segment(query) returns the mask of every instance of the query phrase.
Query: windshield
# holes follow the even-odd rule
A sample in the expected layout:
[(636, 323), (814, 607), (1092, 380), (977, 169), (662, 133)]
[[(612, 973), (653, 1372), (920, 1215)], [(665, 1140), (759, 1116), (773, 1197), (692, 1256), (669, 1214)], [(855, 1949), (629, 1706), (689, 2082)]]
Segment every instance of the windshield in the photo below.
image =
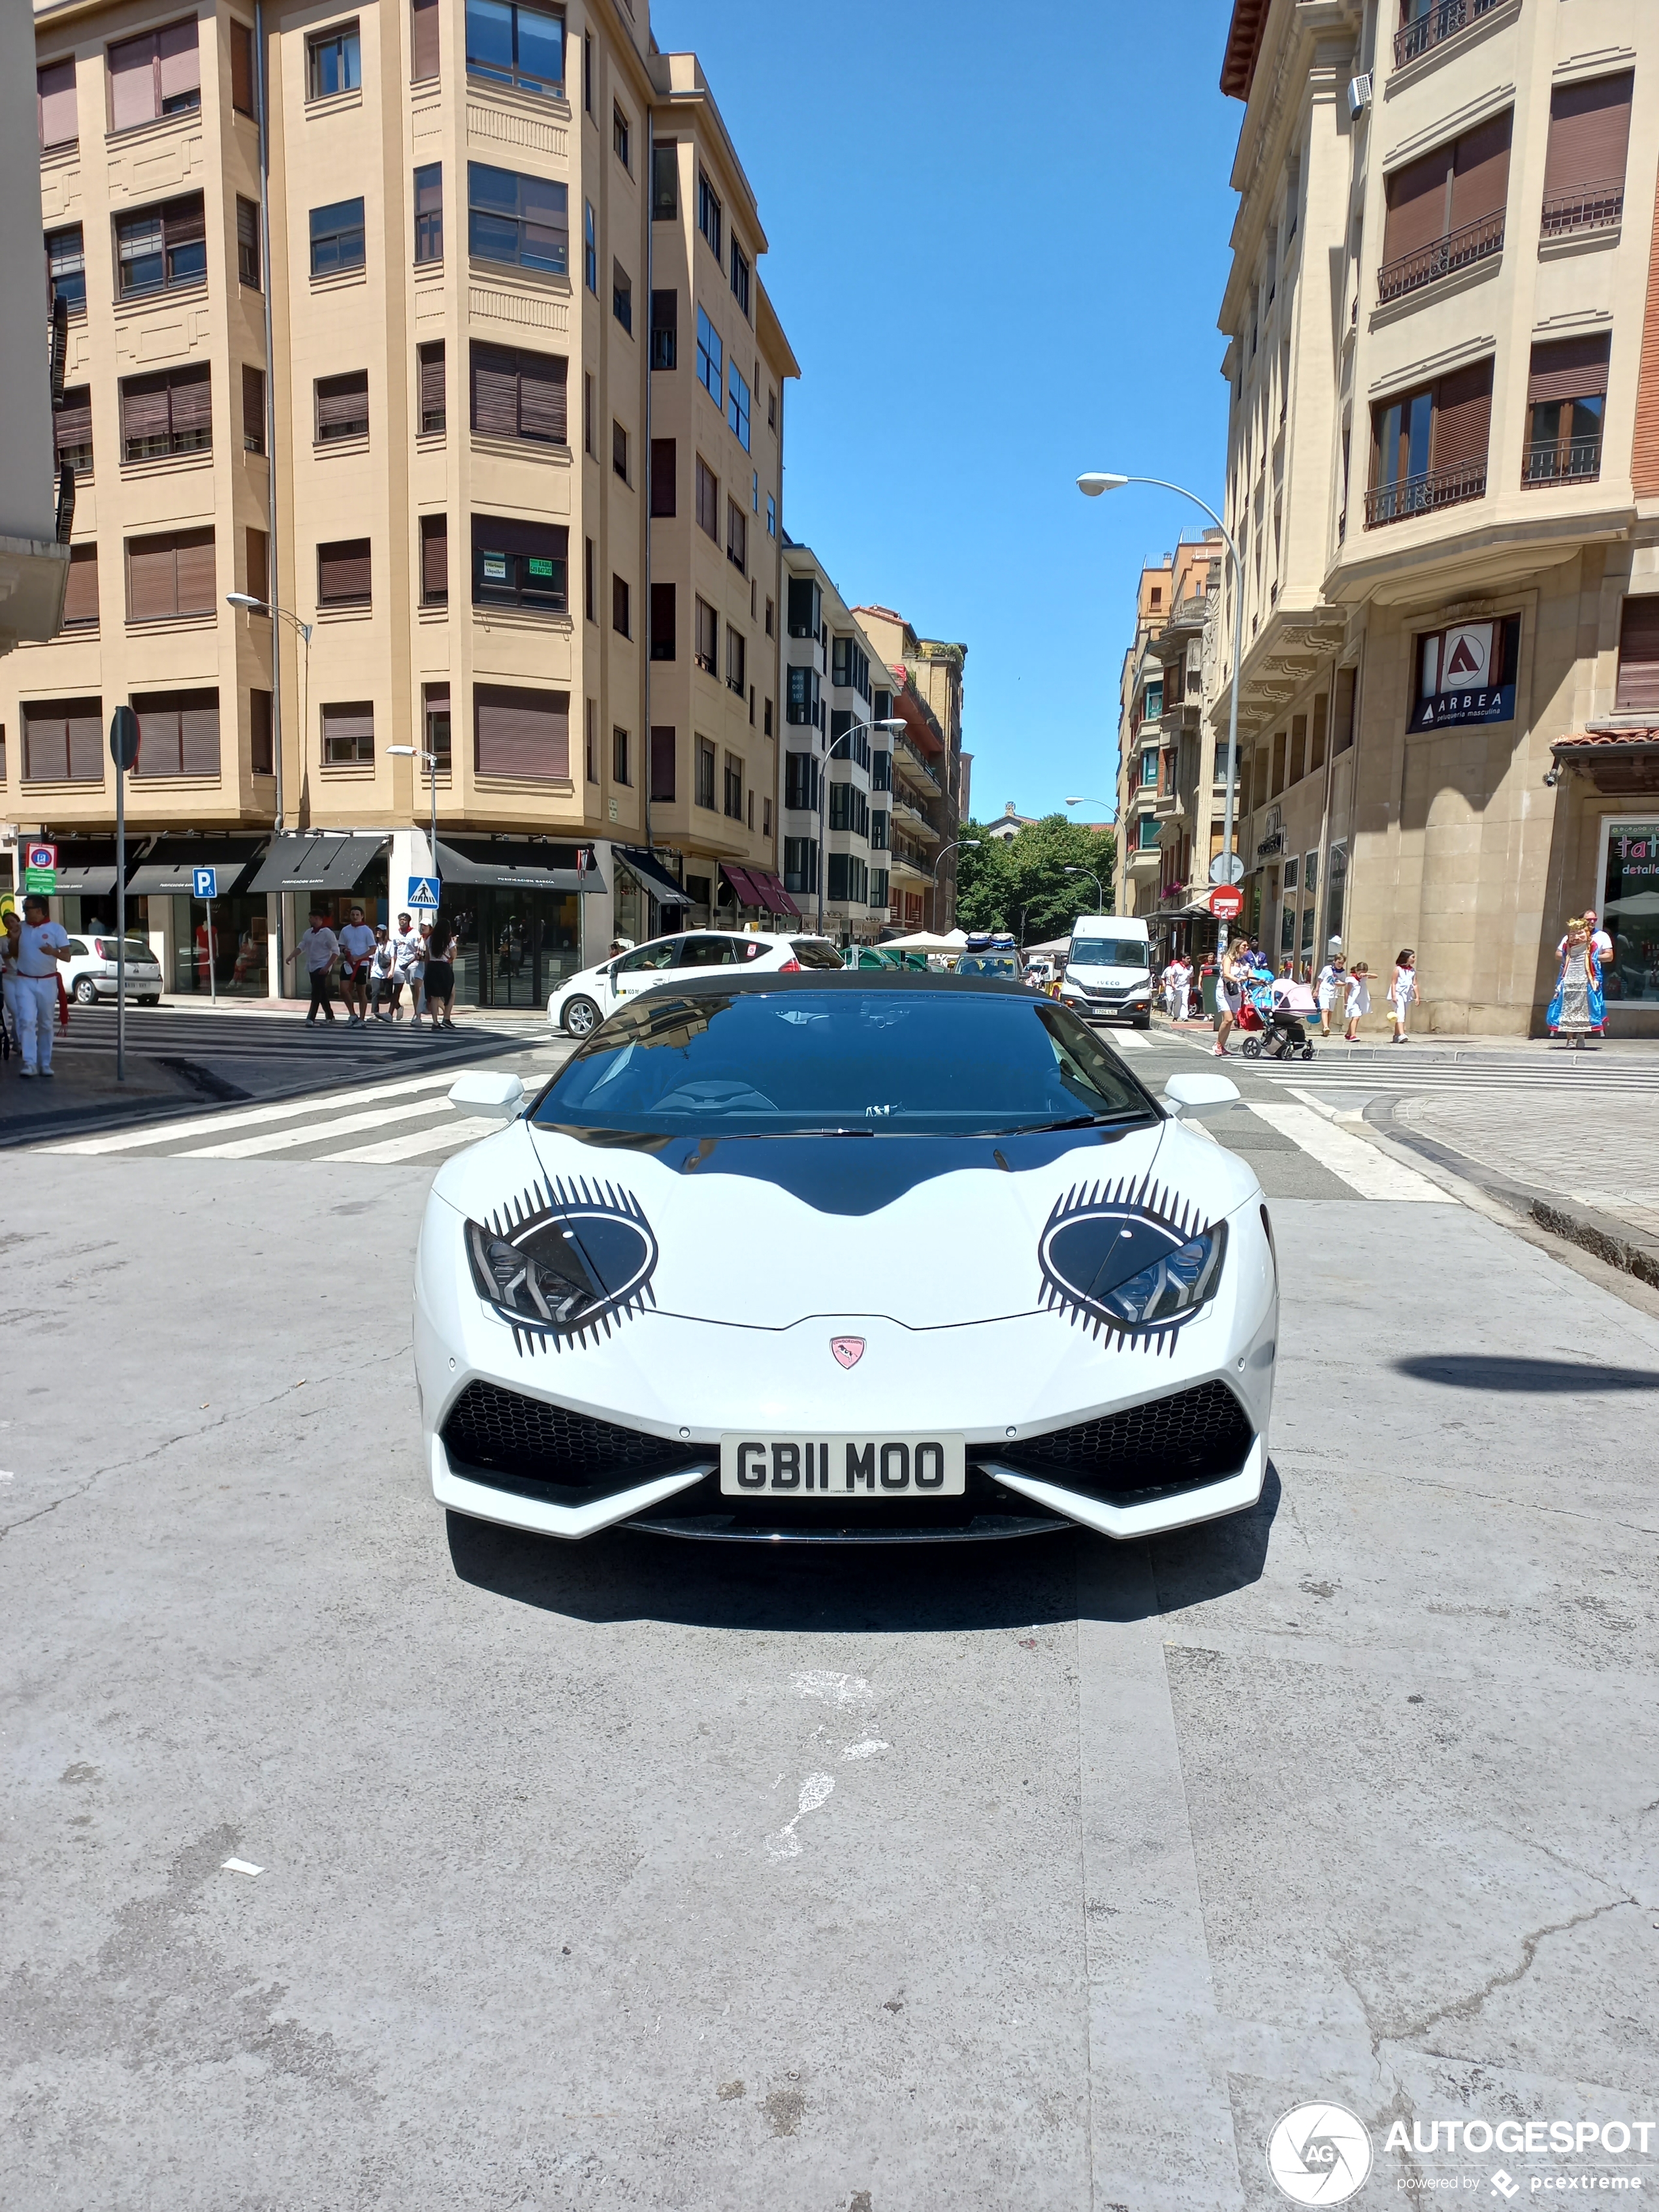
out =
[(1114, 966), (1146, 970), (1149, 967), (1149, 948), (1146, 941), (1130, 938), (1073, 938), (1069, 956), (1072, 963), (1081, 966)]
[(1010, 955), (964, 955), (957, 961), (956, 972), (959, 975), (1018, 980), (1021, 972), (1018, 959)]
[(681, 996), (659, 988), (631, 1003), (596, 1030), (544, 1092), (532, 1117), (539, 1125), (673, 1135), (763, 1136), (801, 1133), (993, 1135), (1101, 1121), (1155, 1121), (1158, 1110), (1112, 1052), (1075, 1016), (1052, 1002), (938, 989), (789, 989)]

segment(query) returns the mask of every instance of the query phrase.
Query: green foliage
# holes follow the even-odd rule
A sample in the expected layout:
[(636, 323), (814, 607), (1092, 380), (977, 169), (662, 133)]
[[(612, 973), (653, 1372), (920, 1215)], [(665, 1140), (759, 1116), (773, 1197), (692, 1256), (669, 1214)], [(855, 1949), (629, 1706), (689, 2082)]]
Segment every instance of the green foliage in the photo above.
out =
[(1090, 870), (1099, 880), (1108, 911), (1113, 902), (1117, 841), (1114, 830), (1093, 831), (1056, 813), (1020, 829), (1012, 840), (991, 837), (988, 825), (964, 823), (963, 840), (979, 839), (978, 848), (958, 851), (957, 921), (964, 930), (1011, 931), (1021, 944), (1044, 942), (1067, 933), (1077, 915), (1098, 911), (1095, 884), (1085, 875), (1065, 875), (1066, 865)]

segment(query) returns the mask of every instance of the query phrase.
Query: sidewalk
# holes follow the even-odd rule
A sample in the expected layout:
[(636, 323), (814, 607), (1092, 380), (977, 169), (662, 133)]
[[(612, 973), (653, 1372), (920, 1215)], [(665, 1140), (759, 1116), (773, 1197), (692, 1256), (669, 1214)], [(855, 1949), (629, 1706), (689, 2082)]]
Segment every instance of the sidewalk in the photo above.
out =
[[(179, 1015), (280, 1017), (301, 1022), (308, 1012), (309, 999), (220, 996), (216, 1006), (210, 998), (193, 994), (164, 994), (160, 1002), (160, 1012)], [(457, 1030), (471, 1026), (485, 1026), (493, 1030), (542, 1034), (549, 1029), (544, 1006), (503, 1009), (463, 1006), (457, 1008)], [(342, 1004), (337, 994), (337, 1008)]]
[[(1478, 1062), (1505, 1055), (1523, 1055), (1531, 1060), (1592, 1065), (1609, 1060), (1659, 1069), (1659, 1038), (1600, 1038), (1577, 1053), (1559, 1039), (1418, 1031), (1411, 1034), (1404, 1046), (1395, 1046), (1385, 1035), (1364, 1036), (1350, 1045), (1339, 1032), (1322, 1037), (1316, 1021), (1308, 1024), (1308, 1033), (1321, 1061), (1342, 1065), (1385, 1060), (1404, 1067), (1419, 1057)], [(1186, 1042), (1214, 1044), (1214, 1024), (1208, 1018), (1189, 1018), (1185, 1024), (1176, 1024), (1156, 1008), (1152, 1017), (1154, 1029)]]
[(112, 1054), (106, 1060), (87, 1054), (62, 1052), (56, 1056), (52, 1079), (21, 1078), (21, 1057), (15, 1050), (0, 1066), (0, 1135), (21, 1134), (34, 1126), (48, 1130), (64, 1126), (92, 1109), (115, 1104), (150, 1105), (163, 1108), (184, 1102), (201, 1103), (202, 1093), (184, 1077), (130, 1049), (125, 1054), (125, 1082), (117, 1082)]

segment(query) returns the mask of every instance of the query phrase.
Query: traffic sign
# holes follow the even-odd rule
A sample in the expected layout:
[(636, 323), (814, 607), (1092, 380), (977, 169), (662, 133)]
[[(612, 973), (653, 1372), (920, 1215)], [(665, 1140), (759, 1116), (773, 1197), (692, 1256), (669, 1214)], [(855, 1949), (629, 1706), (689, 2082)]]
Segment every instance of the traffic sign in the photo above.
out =
[(1212, 885), (1236, 884), (1242, 881), (1244, 874), (1243, 858), (1236, 852), (1228, 854), (1218, 854), (1210, 863), (1209, 879)]
[(1221, 885), (1211, 891), (1208, 902), (1211, 912), (1218, 920), (1230, 921), (1237, 918), (1243, 911), (1243, 897), (1242, 891), (1234, 885)]
[(56, 844), (41, 842), (29, 842), (25, 848), (23, 890), (47, 896), (56, 893), (59, 850)]
[(111, 720), (109, 739), (111, 757), (118, 769), (130, 772), (136, 765), (138, 758), (140, 734), (137, 715), (131, 705), (122, 705), (115, 709)]
[(216, 866), (202, 866), (194, 868), (192, 873), (192, 896), (204, 901), (211, 901), (218, 896)]
[(440, 883), (436, 876), (411, 876), (407, 878), (408, 890), (405, 904), (410, 910), (423, 909), (436, 910), (440, 904)]

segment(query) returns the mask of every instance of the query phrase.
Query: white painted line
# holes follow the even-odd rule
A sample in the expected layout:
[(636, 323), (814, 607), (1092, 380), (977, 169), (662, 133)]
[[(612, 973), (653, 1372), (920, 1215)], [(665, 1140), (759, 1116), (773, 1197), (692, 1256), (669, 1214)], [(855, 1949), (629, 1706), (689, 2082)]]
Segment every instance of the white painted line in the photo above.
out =
[(264, 1869), (239, 1858), (231, 1858), (222, 1863), (222, 1870), (232, 1871), (247, 1876), (258, 1876), (264, 1872)]
[(461, 1146), (504, 1127), (506, 1124), (497, 1117), (471, 1117), (374, 1143), (319, 1156), (329, 1161), (392, 1165), (421, 1155)]
[(833, 1793), (836, 1786), (833, 1778), (824, 1773), (813, 1773), (805, 1778), (799, 1789), (797, 1814), (779, 1831), (767, 1837), (764, 1844), (769, 1856), (775, 1860), (799, 1856), (802, 1847), (795, 1830), (801, 1817), (822, 1806)]
[(866, 1678), (823, 1669), (813, 1669), (793, 1673), (791, 1677), (791, 1685), (800, 1697), (818, 1698), (842, 1706), (869, 1701), (873, 1692)]
[(1132, 1030), (1110, 1032), (1110, 1042), (1120, 1049), (1133, 1051), (1150, 1048), (1151, 1039), (1148, 1036)]
[(841, 1756), (844, 1759), (865, 1759), (873, 1757), (891, 1747), (886, 1741), (872, 1739), (843, 1747)]
[(215, 1146), (188, 1149), (178, 1158), (241, 1159), (281, 1151), (401, 1120), (452, 1112), (447, 1097), (428, 1097), (334, 1118), (331, 1115), (295, 1127), (256, 1134)]
[(1249, 1109), (1365, 1198), (1375, 1200), (1456, 1203), (1454, 1198), (1424, 1176), (1303, 1105), (1282, 1105), (1249, 1101)]
[(149, 1125), (138, 1130), (45, 1146), (36, 1149), (58, 1153), (103, 1154), (169, 1142), (177, 1139), (303, 1116), (449, 1085), (465, 1069), (453, 1065), (445, 1072), (336, 1094), (321, 1100), (317, 1093), (279, 1104), (208, 1115), (189, 1121)]

